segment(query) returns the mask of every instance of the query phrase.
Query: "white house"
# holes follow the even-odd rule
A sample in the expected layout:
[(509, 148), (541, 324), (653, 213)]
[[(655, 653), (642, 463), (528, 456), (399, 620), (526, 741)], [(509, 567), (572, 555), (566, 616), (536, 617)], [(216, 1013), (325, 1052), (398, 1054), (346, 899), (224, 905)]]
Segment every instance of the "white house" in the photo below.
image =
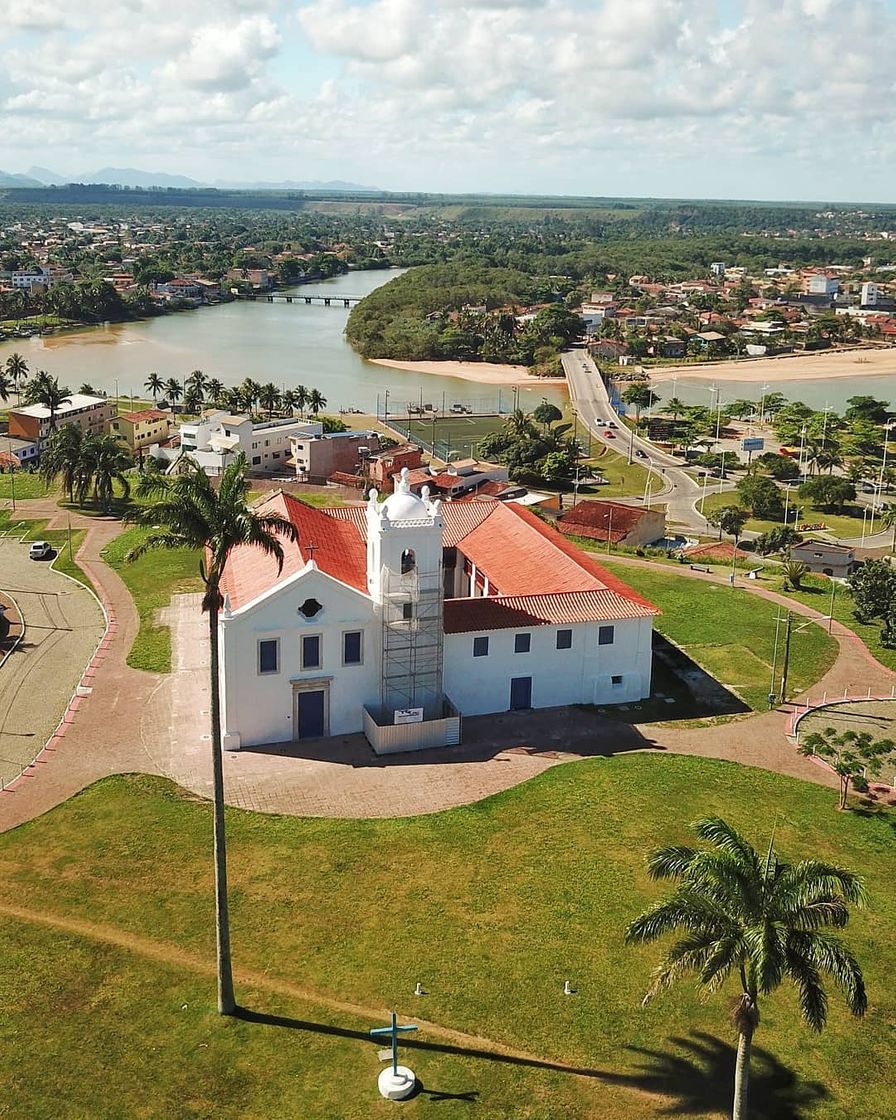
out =
[(250, 417), (231, 414), (224, 410), (212, 409), (204, 412), (197, 420), (183, 422), (179, 428), (179, 444), (173, 447), (153, 445), (148, 452), (158, 459), (172, 463), (185, 454), (210, 474), (219, 474), (240, 451), (245, 454), (250, 470), (290, 474), (291, 438), (321, 435), (322, 422), (289, 417), (254, 423)]
[(580, 703), (632, 703), (650, 694), (653, 606), (525, 508), (480, 498), (443, 504), (411, 493), (405, 472), (394, 493), (381, 503), (375, 490), (366, 506), (316, 509), (278, 491), (257, 508), (289, 518), (298, 531), (298, 542), (283, 541), (283, 570), (262, 551), (244, 545), (231, 554), (221, 585), (226, 598), (220, 621), (222, 721), (226, 749), (363, 731), (378, 754), (459, 742), (461, 716)]

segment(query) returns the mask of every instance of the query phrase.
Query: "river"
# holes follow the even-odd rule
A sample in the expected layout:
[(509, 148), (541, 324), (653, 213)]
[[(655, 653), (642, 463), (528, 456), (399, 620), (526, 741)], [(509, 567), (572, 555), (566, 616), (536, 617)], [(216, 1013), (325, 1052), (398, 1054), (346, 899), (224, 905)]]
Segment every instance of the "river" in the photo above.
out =
[[(348, 312), (343, 306), (260, 301), (241, 301), (170, 314), (143, 321), (84, 328), (0, 344), (0, 364), (15, 350), (23, 354), (31, 370), (44, 368), (75, 392), (83, 382), (111, 394), (146, 396), (144, 384), (150, 371), (182, 381), (195, 368), (231, 387), (247, 377), (286, 389), (300, 384), (320, 390), (327, 399), (330, 413), (342, 408), (358, 408), (372, 414), (388, 389), (390, 411), (403, 408), (403, 401), (443, 404), (466, 401), (480, 411), (491, 411), (499, 404), (499, 388), (449, 377), (391, 369), (367, 362), (355, 353), (343, 336)], [(293, 290), (301, 294), (363, 296), (399, 275), (400, 271), (360, 271)], [(522, 387), (520, 405), (530, 411), (544, 397), (556, 402), (566, 395), (562, 387), (536, 385)], [(509, 387), (500, 390), (501, 407), (509, 409), (513, 394)]]

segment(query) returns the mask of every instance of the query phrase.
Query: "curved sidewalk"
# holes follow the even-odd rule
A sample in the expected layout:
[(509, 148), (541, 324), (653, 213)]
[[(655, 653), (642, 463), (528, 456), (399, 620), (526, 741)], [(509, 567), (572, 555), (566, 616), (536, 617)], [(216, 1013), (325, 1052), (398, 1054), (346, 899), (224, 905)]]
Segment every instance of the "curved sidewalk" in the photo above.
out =
[[(67, 528), (70, 515), (72, 528), (87, 531), (75, 559), (91, 580), (110, 617), (110, 633), (105, 637), (94, 673), (86, 682), (92, 693), (82, 698), (62, 737), (12, 787), (0, 791), (0, 831), (7, 830), (54, 807), (98, 779), (115, 773), (154, 772), (155, 768), (135, 732), (139, 715), (157, 686), (159, 677), (127, 667), (126, 659), (139, 626), (139, 618), (129, 592), (120, 577), (101, 558), (102, 549), (125, 528), (117, 519), (89, 517), (59, 509), (54, 501), (41, 499), (21, 503), (16, 515), (23, 519), (47, 520), (48, 528)], [(76, 667), (79, 674), (85, 667), (84, 662)]]

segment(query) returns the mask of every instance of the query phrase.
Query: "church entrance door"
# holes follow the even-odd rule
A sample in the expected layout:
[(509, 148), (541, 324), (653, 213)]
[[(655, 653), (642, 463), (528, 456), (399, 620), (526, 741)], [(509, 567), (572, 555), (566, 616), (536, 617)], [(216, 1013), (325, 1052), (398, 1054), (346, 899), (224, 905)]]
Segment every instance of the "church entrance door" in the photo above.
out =
[(532, 680), (531, 676), (524, 677), (512, 678), (510, 682), (510, 710), (526, 710), (532, 707), (531, 701), (532, 691)]
[(323, 688), (313, 690), (296, 690), (295, 695), (295, 717), (294, 726), (296, 739), (320, 737), (326, 735), (326, 692)]

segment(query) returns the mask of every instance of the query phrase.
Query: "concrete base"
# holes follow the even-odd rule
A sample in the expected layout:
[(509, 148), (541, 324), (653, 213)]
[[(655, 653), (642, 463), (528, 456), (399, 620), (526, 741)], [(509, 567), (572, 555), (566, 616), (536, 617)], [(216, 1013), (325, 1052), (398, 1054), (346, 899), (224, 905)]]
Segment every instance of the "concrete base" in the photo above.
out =
[(238, 733), (224, 731), (222, 734), (222, 748), (226, 751), (238, 751), (241, 747), (241, 739)]
[(416, 1078), (414, 1072), (407, 1067), (399, 1065), (395, 1074), (391, 1065), (381, 1071), (378, 1078), (378, 1088), (381, 1095), (386, 1099), (397, 1101), (402, 1100), (409, 1096), (416, 1086)]

